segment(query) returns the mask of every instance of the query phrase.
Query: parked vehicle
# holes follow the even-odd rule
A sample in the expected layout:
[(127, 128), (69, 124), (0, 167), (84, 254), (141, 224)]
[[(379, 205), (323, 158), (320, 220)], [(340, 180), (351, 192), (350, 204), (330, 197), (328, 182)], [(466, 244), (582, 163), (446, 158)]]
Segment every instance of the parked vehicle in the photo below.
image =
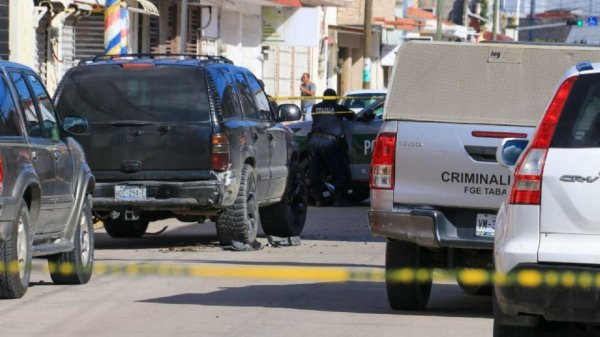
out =
[(276, 116), (256, 76), (247, 69), (235, 66), (227, 58), (210, 56), (150, 54), (95, 58), (71, 69), (61, 81), (56, 96), (57, 108), (64, 117), (81, 116), (90, 120), (91, 132), (77, 137), (85, 150), (98, 183), (93, 196), (95, 215), (103, 220), (106, 231), (111, 237), (140, 237), (146, 232), (149, 222), (169, 218), (200, 222), (209, 219), (215, 222), (219, 241), (222, 245), (251, 244), (256, 240), (259, 225), (269, 235), (287, 237), (300, 235), (304, 226), (307, 206), (299, 162), (299, 151), (291, 131), (277, 121), (300, 118), (299, 107), (282, 103)]
[[(591, 64), (586, 62), (571, 68), (564, 75), (528, 146), (526, 140), (505, 139), (498, 150), (498, 161), (514, 171), (512, 187), (497, 216), (494, 254), (496, 271), (505, 274), (524, 272), (538, 273), (542, 282), (534, 287), (500, 284), (495, 285), (494, 336), (533, 336), (539, 333), (552, 322), (552, 330), (560, 329), (556, 322), (577, 322), (581, 327), (592, 328), (600, 322), (597, 299), (600, 295), (596, 280), (600, 267), (600, 210), (596, 202), (600, 196), (598, 187), (600, 142), (600, 63)], [(571, 286), (565, 283), (569, 274), (577, 282)], [(556, 275), (558, 282), (552, 287), (550, 275)], [(585, 283), (586, 276), (592, 281)]]
[[(597, 48), (571, 46), (567, 47), (514, 44), (479, 44), (410, 41), (402, 45), (397, 54), (394, 74), (385, 105), (384, 120), (376, 140), (371, 167), (371, 208), (368, 213), (370, 227), (373, 234), (386, 237), (386, 282), (389, 305), (395, 309), (424, 309), (428, 302), (432, 282), (431, 277), (414, 278), (408, 282), (400, 282), (392, 271), (403, 268), (423, 268), (431, 273), (431, 268), (493, 268), (493, 249), (496, 215), (504, 197), (510, 192), (511, 176), (496, 162), (495, 153), (501, 139), (508, 137), (528, 139), (550, 98), (556, 83), (573, 61), (600, 58)], [(466, 292), (474, 294), (491, 294), (491, 286), (474, 287), (457, 281)]]
[(339, 104), (347, 107), (353, 111), (358, 112), (374, 103), (376, 101), (381, 99), (385, 99), (387, 93), (387, 89), (358, 89), (349, 91), (341, 98)]
[[(351, 177), (351, 182), (347, 197), (347, 200), (354, 202), (361, 202), (369, 198), (370, 193), (369, 182), (369, 169), (374, 142), (376, 135), (382, 123), (384, 97), (374, 102), (359, 112), (354, 120), (344, 120), (343, 129), (343, 133), (348, 147), (350, 163)], [(311, 130), (312, 125), (312, 121), (304, 121), (290, 124), (288, 125), (294, 132), (299, 145), (301, 162), (301, 166), (305, 177), (309, 177), (308, 135)], [(328, 182), (330, 178), (328, 172), (323, 172), (324, 188), (324, 203), (330, 202), (333, 203), (332, 197), (334, 193), (334, 187)]]
[(91, 194), (94, 189), (94, 178), (86, 162), (82, 147), (71, 137), (87, 133), (87, 122), (84, 118), (70, 117), (63, 121), (59, 119), (49, 96), (41, 80), (30, 68), (16, 63), (0, 61), (0, 174), (0, 299), (20, 298), (25, 294), (29, 285), (33, 257), (42, 257), (48, 260), (51, 279), (57, 284), (85, 284), (90, 280), (94, 261), (94, 244)]

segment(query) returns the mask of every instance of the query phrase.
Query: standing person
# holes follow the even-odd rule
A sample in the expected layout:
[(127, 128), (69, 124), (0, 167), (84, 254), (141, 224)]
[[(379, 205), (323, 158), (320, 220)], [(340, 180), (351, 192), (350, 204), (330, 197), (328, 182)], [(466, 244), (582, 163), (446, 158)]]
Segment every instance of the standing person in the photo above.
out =
[[(301, 77), (301, 83), (300, 90), (301, 96), (312, 96), (314, 97), (316, 93), (316, 85), (310, 81), (310, 75), (307, 73), (303, 73)], [(315, 103), (315, 99), (309, 99), (302, 97), (301, 104), (301, 110), (304, 112), (305, 116), (304, 120), (312, 120), (311, 111), (312, 113), (312, 108)]]
[(322, 102), (313, 106), (312, 113), (312, 128), (309, 138), (310, 169), (309, 186), (309, 191), (315, 199), (318, 207), (322, 202), (322, 195), (323, 185), (321, 177), (325, 170), (332, 175), (331, 182), (335, 189), (334, 196), (334, 206), (346, 206), (348, 203), (345, 198), (347, 191), (349, 178), (349, 163), (347, 150), (342, 135), (342, 126), (344, 118), (354, 118), (354, 113), (346, 107), (337, 104), (337, 95), (335, 89), (326, 89), (323, 94), (324, 98)]

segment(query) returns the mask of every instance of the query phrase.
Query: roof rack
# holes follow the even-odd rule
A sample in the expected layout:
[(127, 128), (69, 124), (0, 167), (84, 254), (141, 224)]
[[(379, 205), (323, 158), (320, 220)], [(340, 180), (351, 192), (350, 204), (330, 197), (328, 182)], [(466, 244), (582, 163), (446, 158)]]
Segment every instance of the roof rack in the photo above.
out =
[(170, 53), (139, 53), (135, 54), (131, 54), (109, 55), (104, 54), (96, 56), (90, 59), (84, 61), (90, 62), (94, 62), (104, 60), (127, 59), (158, 59), (162, 58), (166, 59), (171, 58), (178, 58), (182, 60), (189, 59), (193, 59), (203, 61), (207, 61), (217, 63), (224, 63), (233, 64), (233, 61), (227, 58), (222, 56), (206, 55), (188, 54)]

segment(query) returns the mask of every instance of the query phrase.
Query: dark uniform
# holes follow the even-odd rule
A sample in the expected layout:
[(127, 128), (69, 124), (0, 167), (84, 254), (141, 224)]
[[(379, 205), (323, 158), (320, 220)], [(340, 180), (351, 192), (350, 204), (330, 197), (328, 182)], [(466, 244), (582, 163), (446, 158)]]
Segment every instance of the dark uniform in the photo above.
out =
[[(310, 161), (310, 165), (309, 190), (318, 204), (322, 198), (321, 192), (323, 189), (322, 175), (326, 170), (331, 176), (331, 182), (335, 189), (335, 205), (338, 206), (345, 204), (345, 197), (348, 188), (349, 174), (349, 162), (347, 148), (343, 142), (342, 131), (343, 118), (353, 118), (355, 113), (345, 107), (338, 104), (335, 98), (330, 100), (325, 99), (320, 103), (313, 106), (312, 113), (312, 130), (309, 137)], [(331, 89), (326, 89), (323, 96), (337, 96), (335, 90)]]

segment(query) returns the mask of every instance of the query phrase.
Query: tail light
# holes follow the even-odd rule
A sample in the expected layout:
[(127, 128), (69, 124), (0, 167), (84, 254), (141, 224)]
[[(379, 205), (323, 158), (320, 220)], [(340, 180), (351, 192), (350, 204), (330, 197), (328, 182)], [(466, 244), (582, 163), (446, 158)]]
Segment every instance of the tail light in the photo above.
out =
[(381, 133), (376, 137), (375, 147), (372, 158), (370, 178), (370, 186), (374, 189), (394, 189), (394, 165), (395, 157), (396, 137), (395, 133)]
[(578, 77), (570, 77), (562, 83), (549, 106), (540, 124), (537, 129), (531, 144), (516, 165), (514, 180), (509, 201), (512, 204), (520, 204), (539, 205), (541, 201), (541, 189), (543, 170), (546, 156), (560, 116), (573, 85)]
[(229, 140), (225, 134), (216, 133), (211, 136), (211, 166), (213, 170), (220, 171), (228, 170), (230, 159)]

